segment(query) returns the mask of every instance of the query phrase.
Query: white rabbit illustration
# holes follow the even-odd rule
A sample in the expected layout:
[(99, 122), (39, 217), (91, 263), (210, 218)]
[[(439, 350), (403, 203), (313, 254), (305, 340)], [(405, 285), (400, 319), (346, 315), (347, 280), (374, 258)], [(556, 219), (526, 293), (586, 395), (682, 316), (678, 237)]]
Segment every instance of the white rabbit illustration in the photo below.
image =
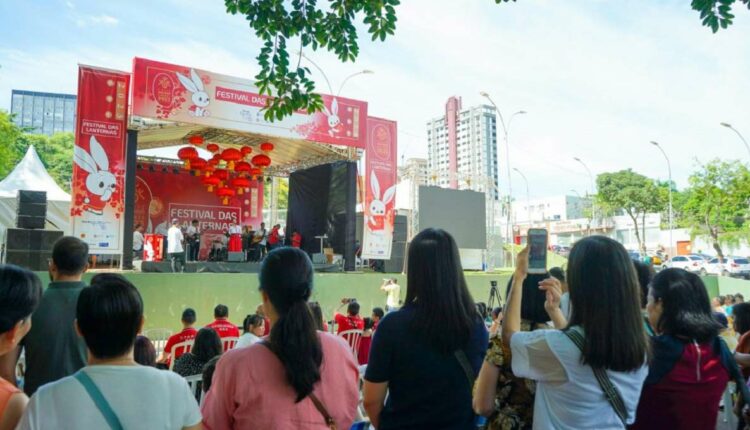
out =
[(186, 89), (192, 93), (192, 99), (193, 105), (190, 109), (190, 115), (197, 117), (204, 117), (209, 116), (209, 111), (204, 108), (209, 105), (210, 99), (208, 95), (205, 91), (203, 83), (200, 77), (194, 69), (190, 69), (191, 79), (177, 72), (176, 73), (178, 79)]
[[(116, 188), (116, 177), (109, 170), (109, 161), (106, 153), (94, 136), (90, 137), (90, 154), (76, 144), (74, 147), (74, 161), (79, 167), (87, 172), (86, 186), (91, 196), (95, 196), (102, 202), (107, 202), (111, 197)], [(84, 201), (87, 205), (91, 203), (91, 199), (88, 195)], [(99, 210), (105, 205), (101, 204), (99, 208), (94, 208)]]
[(333, 98), (330, 111), (324, 104), (324, 112), (328, 119), (329, 130), (328, 134), (332, 136), (336, 133), (338, 133), (338, 127), (341, 123), (338, 113), (339, 108), (337, 99)]
[(389, 187), (382, 196), (382, 200), (381, 201), (380, 186), (379, 181), (374, 173), (371, 173), (371, 187), (373, 195), (373, 199), (369, 206), (369, 214), (368, 225), (371, 231), (376, 232), (382, 232), (385, 227), (386, 206), (394, 199), (396, 190), (396, 185)]

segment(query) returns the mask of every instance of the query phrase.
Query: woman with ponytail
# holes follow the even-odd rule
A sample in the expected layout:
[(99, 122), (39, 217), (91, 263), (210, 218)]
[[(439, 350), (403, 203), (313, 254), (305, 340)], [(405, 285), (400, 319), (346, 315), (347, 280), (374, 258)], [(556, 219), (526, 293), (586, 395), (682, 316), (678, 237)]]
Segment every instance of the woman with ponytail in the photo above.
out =
[(262, 264), (259, 279), (265, 314), (271, 321), (271, 334), (260, 343), (226, 352), (217, 365), (210, 390), (202, 408), (204, 428), (211, 430), (238, 429), (329, 429), (333, 425), (339, 429), (349, 429), (355, 417), (358, 400), (358, 370), (349, 346), (341, 339), (317, 329), (317, 324), (307, 304), (313, 289), (313, 269), (309, 257), (298, 248), (277, 248), (268, 254)]

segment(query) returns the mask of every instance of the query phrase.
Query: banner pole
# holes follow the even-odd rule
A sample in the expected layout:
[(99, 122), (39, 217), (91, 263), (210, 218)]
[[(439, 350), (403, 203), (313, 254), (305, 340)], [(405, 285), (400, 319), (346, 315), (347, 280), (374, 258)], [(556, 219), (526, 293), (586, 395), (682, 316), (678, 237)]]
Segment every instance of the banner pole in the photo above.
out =
[(123, 244), (123, 248), (121, 262), (121, 269), (133, 269), (133, 252), (132, 248), (133, 242), (135, 200), (135, 187), (137, 171), (137, 146), (138, 130), (128, 130), (127, 135), (125, 158), (126, 164), (125, 178), (124, 207), (123, 219), (121, 235)]

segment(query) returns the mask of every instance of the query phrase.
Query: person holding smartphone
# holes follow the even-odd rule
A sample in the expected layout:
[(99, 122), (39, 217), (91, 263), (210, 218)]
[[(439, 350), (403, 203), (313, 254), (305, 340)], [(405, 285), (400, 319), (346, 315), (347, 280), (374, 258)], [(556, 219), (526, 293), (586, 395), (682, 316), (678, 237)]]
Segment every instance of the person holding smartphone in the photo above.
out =
[(400, 287), (397, 282), (397, 278), (385, 278), (383, 283), (380, 289), (386, 293), (386, 312), (390, 312), (397, 309), (400, 305)]

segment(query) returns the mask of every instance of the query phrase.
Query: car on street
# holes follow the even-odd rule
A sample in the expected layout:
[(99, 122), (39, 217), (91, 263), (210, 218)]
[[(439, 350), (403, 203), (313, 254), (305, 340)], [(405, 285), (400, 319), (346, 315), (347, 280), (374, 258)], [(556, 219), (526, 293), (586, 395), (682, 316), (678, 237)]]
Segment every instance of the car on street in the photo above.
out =
[(693, 254), (683, 255), (674, 256), (665, 263), (663, 264), (663, 268), (680, 268), (693, 273), (704, 275), (707, 273), (706, 262), (703, 257)]
[(750, 279), (750, 259), (743, 257), (725, 257), (723, 260), (716, 257), (706, 263), (706, 270), (708, 274), (723, 276), (742, 277), (746, 279)]

